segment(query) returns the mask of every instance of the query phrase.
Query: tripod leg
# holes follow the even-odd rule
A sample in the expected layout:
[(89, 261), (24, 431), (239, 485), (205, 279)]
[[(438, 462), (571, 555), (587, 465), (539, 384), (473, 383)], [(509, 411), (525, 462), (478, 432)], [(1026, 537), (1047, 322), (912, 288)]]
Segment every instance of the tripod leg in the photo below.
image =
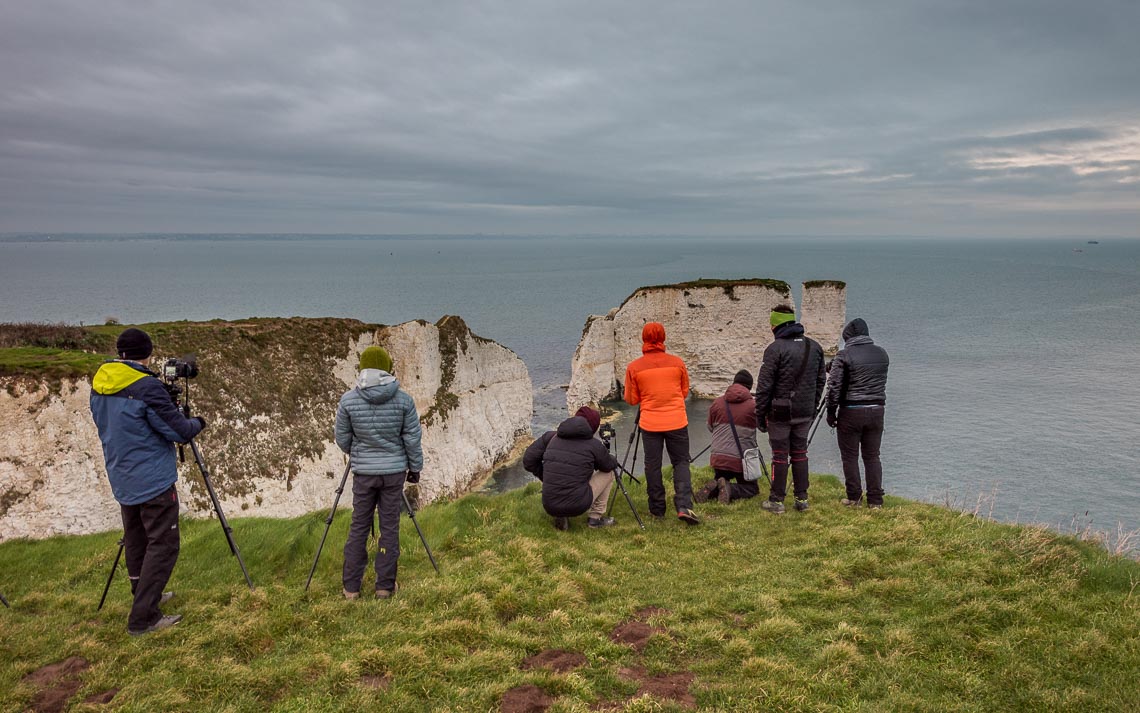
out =
[(439, 569), (433, 554), (419, 525), (416, 519), (414, 511), (408, 498), (405, 492), (402, 489), (402, 495), (406, 509), (415, 527), (431, 563), (437, 574), (439, 574)]
[(0, 603), (2, 603), (6, 608), (10, 608), (10, 605), (7, 599), (1, 594), (0, 595)]
[(621, 480), (621, 475), (620, 472), (615, 475), (618, 485), (634, 515), (640, 529), (644, 530), (645, 528), (644, 524), (640, 517), (629, 493), (625, 485)]
[(215, 511), (218, 516), (231, 551), (237, 560), (250, 590), (253, 591), (254, 586), (236, 543), (233, 538), (231, 528), (225, 516), (196, 442), (192, 440), (189, 443), (211, 500)]
[(308, 591), (316, 568), (337, 509), (341, 495), (345, 487), (350, 470), (350, 463), (346, 467), (338, 488), (336, 489), (336, 493), (332, 507), (326, 521), (326, 527), (323, 534), (310, 571), (305, 586), (305, 591)]
[(97, 611), (101, 611), (105, 601), (119, 562), (124, 550), (124, 540), (120, 539), (118, 543), (118, 551), (111, 569), (100, 600)]

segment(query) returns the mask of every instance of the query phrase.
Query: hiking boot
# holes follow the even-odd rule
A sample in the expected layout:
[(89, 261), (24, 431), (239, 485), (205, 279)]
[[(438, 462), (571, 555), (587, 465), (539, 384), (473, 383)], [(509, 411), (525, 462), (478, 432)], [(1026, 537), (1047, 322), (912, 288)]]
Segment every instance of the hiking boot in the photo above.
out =
[(159, 607), (169, 602), (175, 595), (174, 591), (169, 591), (163, 593), (160, 598)]
[(554, 517), (553, 524), (556, 529), (560, 531), (567, 531), (569, 528), (569, 519), (566, 517)]
[(696, 525), (700, 524), (700, 521), (696, 514), (692, 509), (686, 508), (680, 508), (677, 513), (677, 517), (689, 525)]
[(723, 505), (729, 505), (731, 498), (730, 486), (726, 478), (720, 478), (716, 480), (718, 487), (718, 502)]
[(375, 595), (377, 599), (389, 599), (395, 596), (398, 591), (398, 582), (395, 582), (392, 589), (377, 589)]
[(612, 517), (589, 517), (587, 523), (588, 527), (593, 528), (599, 528), (612, 526), (616, 524), (616, 520)]
[(869, 504), (867, 509), (878, 510), (879, 510), (883, 508), (883, 504)]
[(840, 502), (843, 506), (851, 508), (858, 508), (862, 506), (862, 501), (861, 497), (853, 500), (847, 498), (843, 498)]
[(181, 621), (182, 615), (163, 615), (160, 619), (153, 624), (141, 630), (128, 630), (129, 635), (134, 636), (139, 636), (143, 635), (171, 627), (175, 625)]
[(704, 484), (704, 486), (694, 494), (693, 498), (696, 503), (701, 504), (706, 503), (712, 495), (713, 492), (717, 490), (718, 485), (718, 481), (714, 479), (711, 479)]
[(359, 598), (359, 592), (351, 592), (345, 589), (342, 589), (342, 594), (346, 600), (355, 600)]
[(800, 499), (796, 498), (794, 504), (796, 510), (801, 512), (809, 510), (809, 503), (807, 499)]
[(785, 511), (785, 505), (781, 502), (769, 500), (762, 501), (761, 508), (776, 515), (783, 514)]

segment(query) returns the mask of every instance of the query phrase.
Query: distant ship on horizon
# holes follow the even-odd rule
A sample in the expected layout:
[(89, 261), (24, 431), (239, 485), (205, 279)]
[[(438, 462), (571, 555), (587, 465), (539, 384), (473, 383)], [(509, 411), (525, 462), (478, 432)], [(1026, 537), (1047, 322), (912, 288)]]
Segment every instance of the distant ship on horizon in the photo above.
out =
[(1099, 241), (1095, 240), (1091, 240), (1087, 241), (1087, 244), (1099, 244)]

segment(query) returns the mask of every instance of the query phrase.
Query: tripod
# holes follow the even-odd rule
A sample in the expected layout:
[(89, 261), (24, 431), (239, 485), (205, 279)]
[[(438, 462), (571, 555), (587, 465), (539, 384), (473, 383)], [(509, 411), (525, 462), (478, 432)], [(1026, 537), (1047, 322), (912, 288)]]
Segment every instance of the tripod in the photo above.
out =
[[(640, 517), (625, 484), (622, 479), (623, 475), (634, 482), (641, 482), (624, 466), (625, 458), (623, 458), (623, 462), (616, 467), (614, 475), (616, 483), (624, 496), (640, 528), (644, 531), (645, 527)], [(605, 424), (599, 430), (599, 435), (607, 450), (610, 451), (612, 440), (616, 433), (611, 424)], [(607, 507), (607, 517), (612, 509), (617, 494), (613, 494)], [(634, 464), (636, 461), (636, 449), (634, 455)], [(629, 448), (627, 448), (626, 458), (629, 454)], [(638, 437), (640, 432), (635, 426)], [(631, 443), (635, 435), (631, 434)]]
[(6, 608), (10, 608), (10, 605), (7, 599), (1, 594), (0, 595), (0, 603), (4, 603), (3, 604)]
[[(328, 516), (325, 521), (326, 527), (323, 534), (311, 568), (304, 589), (308, 591), (338, 506), (340, 497), (346, 484), (351, 468), (351, 463), (347, 464), (336, 492), (333, 504)], [(415, 527), (431, 563), (437, 574), (439, 574), (439, 568), (416, 518), (415, 513), (405, 491), (401, 488), (404, 505)]]
[(830, 390), (830, 383), (825, 388), (820, 401), (817, 407), (813, 418), (813, 422), (808, 436), (807, 443), (809, 447), (821, 421), (826, 408), (828, 394)]

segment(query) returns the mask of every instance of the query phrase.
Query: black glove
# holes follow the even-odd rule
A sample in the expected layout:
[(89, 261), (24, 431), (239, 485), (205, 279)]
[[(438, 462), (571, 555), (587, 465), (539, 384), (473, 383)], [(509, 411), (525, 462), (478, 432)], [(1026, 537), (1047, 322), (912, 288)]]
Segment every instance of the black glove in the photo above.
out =
[(837, 424), (837, 409), (829, 407), (827, 411), (826, 418), (828, 426), (832, 428), (835, 428)]
[(765, 417), (760, 417), (758, 420), (757, 430), (758, 430), (762, 433), (767, 433), (768, 429), (767, 418)]
[(417, 484), (420, 480), (421, 472), (413, 471), (409, 470), (406, 475), (406, 482), (409, 484)]
[(201, 426), (201, 430), (204, 430), (207, 426), (207, 422), (203, 417), (199, 416), (194, 418), (200, 422)]

